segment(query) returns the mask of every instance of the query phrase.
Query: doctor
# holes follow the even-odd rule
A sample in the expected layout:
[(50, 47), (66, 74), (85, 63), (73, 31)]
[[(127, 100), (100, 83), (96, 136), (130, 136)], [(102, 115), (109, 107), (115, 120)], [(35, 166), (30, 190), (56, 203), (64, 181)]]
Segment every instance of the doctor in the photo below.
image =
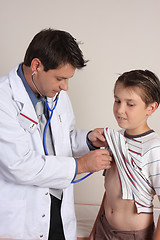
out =
[[(86, 64), (81, 51), (75, 40), (69, 33), (62, 31), (50, 29), (46, 29), (38, 33), (31, 42), (25, 54), (24, 62), (15, 67), (10, 73), (0, 79), (0, 238), (31, 240), (76, 240), (76, 222), (74, 210), (73, 185), (72, 182), (77, 174), (88, 172), (93, 172), (110, 168), (111, 157), (106, 149), (97, 149), (106, 144), (102, 129), (96, 129), (90, 132), (83, 130), (74, 130), (75, 120), (71, 104), (68, 96), (66, 92), (68, 89), (68, 81), (74, 74), (76, 69), (82, 69)], [(40, 116), (36, 111), (37, 102), (42, 102), (44, 106), (44, 114), (47, 120), (51, 113), (47, 110), (45, 100), (52, 110), (57, 99), (58, 101), (47, 131), (50, 137), (47, 153), (45, 151), (43, 143), (43, 130), (40, 124)]]

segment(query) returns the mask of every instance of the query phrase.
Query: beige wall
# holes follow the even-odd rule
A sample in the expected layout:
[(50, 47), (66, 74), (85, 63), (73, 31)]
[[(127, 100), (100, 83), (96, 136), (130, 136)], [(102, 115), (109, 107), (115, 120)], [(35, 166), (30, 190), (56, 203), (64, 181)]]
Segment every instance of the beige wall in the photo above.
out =
[[(87, 67), (83, 70), (77, 72), (74, 78), (70, 80), (70, 88), (69, 92), (77, 120), (76, 127), (81, 128), (92, 129), (96, 127), (108, 127), (117, 128), (112, 112), (113, 92), (113, 86), (118, 74), (128, 70), (140, 68), (153, 70), (160, 78), (160, 65), (159, 61), (160, 53), (160, 0), (93, 0), (45, 0), (30, 0), (26, 1), (22, 0), (0, 0), (0, 23), (1, 27), (0, 42), (0, 51), (1, 55), (0, 62), (0, 75), (7, 73), (11, 68), (23, 60), (24, 53), (28, 44), (34, 35), (41, 29), (50, 27), (69, 31), (79, 41), (84, 42), (81, 46), (86, 59), (90, 60)], [(79, 203), (100, 203), (103, 193), (103, 181), (102, 172), (93, 174), (89, 179), (75, 185), (75, 201)], [(159, 121), (160, 111), (159, 109), (150, 120), (151, 126), (160, 133)]]

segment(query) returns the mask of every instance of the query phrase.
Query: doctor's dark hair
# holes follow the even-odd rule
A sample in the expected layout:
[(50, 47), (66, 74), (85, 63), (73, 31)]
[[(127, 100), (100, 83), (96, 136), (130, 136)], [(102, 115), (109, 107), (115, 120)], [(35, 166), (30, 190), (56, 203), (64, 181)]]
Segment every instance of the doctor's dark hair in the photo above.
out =
[(69, 63), (70, 64), (74, 67), (78, 69), (80, 69), (86, 66), (87, 61), (84, 60), (82, 52), (79, 47), (74, 37), (71, 36), (70, 33), (64, 31), (51, 29), (49, 28), (50, 29), (45, 29), (36, 34), (33, 39), (29, 45), (24, 58), (24, 63), (26, 66), (30, 66), (31, 62), (34, 58), (38, 58), (42, 63), (44, 67), (44, 71), (48, 71), (50, 69), (55, 69), (59, 67), (60, 65)]
[(124, 87), (129, 88), (133, 88), (133, 89), (138, 87), (140, 91), (139, 90), (139, 94), (142, 99), (146, 105), (147, 106), (152, 103), (154, 102), (160, 103), (160, 82), (157, 76), (152, 72), (148, 70), (131, 70), (133, 71), (126, 72), (121, 75), (117, 80), (115, 84), (114, 91), (115, 93), (115, 89), (117, 85), (117, 84), (121, 83)]

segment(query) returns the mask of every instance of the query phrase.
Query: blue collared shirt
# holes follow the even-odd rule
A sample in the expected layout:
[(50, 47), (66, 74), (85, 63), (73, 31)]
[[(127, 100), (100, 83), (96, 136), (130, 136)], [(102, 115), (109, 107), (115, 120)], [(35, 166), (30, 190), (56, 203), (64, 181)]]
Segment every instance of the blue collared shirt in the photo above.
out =
[(34, 107), (35, 107), (37, 103), (39, 100), (34, 93), (28, 84), (25, 78), (23, 73), (22, 66), (23, 63), (21, 63), (18, 68), (17, 73), (20, 78), (21, 78), (23, 83), (30, 98)]
[(46, 104), (44, 104), (44, 101), (43, 101), (41, 97), (37, 97), (28, 84), (24, 76), (22, 67), (23, 63), (21, 63), (18, 68), (17, 73), (18, 75), (21, 79), (24, 85), (29, 96), (34, 107), (34, 109), (36, 105), (39, 100), (42, 100), (42, 101), (44, 105), (44, 114), (47, 120), (48, 120), (49, 116), (48, 111)]

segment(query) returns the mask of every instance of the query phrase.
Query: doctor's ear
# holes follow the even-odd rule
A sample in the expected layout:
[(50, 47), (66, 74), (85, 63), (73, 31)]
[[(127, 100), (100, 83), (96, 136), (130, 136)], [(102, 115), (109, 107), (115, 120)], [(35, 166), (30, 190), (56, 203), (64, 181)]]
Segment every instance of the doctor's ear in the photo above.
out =
[(31, 61), (31, 65), (30, 68), (31, 66), (32, 75), (33, 75), (40, 69), (42, 65), (41, 61), (37, 58), (35, 58)]
[(153, 114), (158, 107), (158, 103), (156, 102), (152, 102), (154, 103), (149, 104), (147, 108), (147, 114), (145, 115), (149, 116)]

